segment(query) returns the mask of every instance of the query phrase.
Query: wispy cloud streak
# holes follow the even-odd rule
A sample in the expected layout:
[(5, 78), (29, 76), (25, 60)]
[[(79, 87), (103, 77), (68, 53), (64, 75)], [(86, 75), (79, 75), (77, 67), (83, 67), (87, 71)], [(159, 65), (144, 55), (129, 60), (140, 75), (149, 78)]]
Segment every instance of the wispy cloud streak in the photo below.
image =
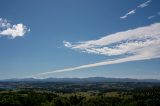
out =
[(7, 36), (11, 38), (15, 38), (19, 36), (21, 37), (24, 36), (25, 33), (30, 31), (30, 29), (29, 29), (24, 25), (22, 23), (16, 24), (15, 25), (11, 24), (8, 20), (0, 18), (0, 36)]
[(150, 16), (146, 19), (151, 19), (157, 16), (155, 15), (151, 15), (153, 16)]
[[(121, 32), (116, 32), (118, 33), (108, 35), (97, 40), (93, 40), (82, 42), (75, 44), (71, 44), (70, 42), (64, 41), (70, 44), (70, 46), (69, 48), (76, 50), (78, 50), (82, 52), (92, 53), (102, 55), (110, 56), (115, 55), (132, 54), (143, 52), (144, 52), (145, 47), (147, 52), (148, 47), (157, 45), (159, 44), (160, 36), (160, 23), (156, 23), (148, 26), (142, 27), (141, 27), (134, 29)], [(65, 47), (65, 42), (64, 45)], [(143, 50), (143, 51), (139, 51), (142, 50)]]
[(152, 0), (149, 0), (139, 5), (138, 7), (141, 8), (147, 7), (151, 1)]
[(157, 14), (149, 16), (149, 17), (146, 18), (148, 19), (152, 19), (160, 15), (160, 12), (157, 12)]
[(135, 8), (134, 10), (132, 10), (125, 14), (125, 15), (119, 18), (124, 19), (128, 17), (129, 15), (134, 14), (135, 14), (136, 10)]
[[(37, 78), (43, 78), (43, 76), (47, 76), (46, 75), (58, 73), (71, 71), (76, 70), (82, 69), (95, 67), (107, 65), (115, 64), (127, 62), (131, 61), (135, 61), (139, 60), (138, 57), (142, 58), (139, 56), (131, 56), (129, 57), (116, 59), (108, 61), (97, 62), (97, 63), (83, 65), (75, 67), (67, 68), (58, 70), (50, 71), (42, 73), (40, 73), (38, 74), (25, 77), (26, 78), (32, 78), (30, 77)], [(149, 59), (153, 59), (153, 56), (152, 58), (150, 57), (146, 58), (143, 58), (143, 60)], [(154, 58), (156, 58), (155, 56)]]
[(80, 52), (92, 53), (100, 55), (110, 56), (119, 55), (123, 57), (119, 58), (115, 58), (112, 60), (103, 61), (91, 64), (83, 65), (75, 67), (67, 68), (59, 70), (55, 70), (47, 72), (41, 73), (31, 76), (29, 77), (37, 77), (44, 76), (50, 74), (62, 72), (70, 71), (87, 68), (95, 67), (105, 65), (116, 64), (125, 62), (143, 60), (156, 58), (160, 58), (160, 29), (160, 23), (156, 23), (148, 26), (138, 28), (125, 31), (119, 32), (112, 34), (106, 36), (96, 40), (92, 40), (81, 42), (80, 42), (73, 44), (69, 42), (65, 41), (63, 41), (65, 47), (75, 50), (82, 51)]
[(126, 19), (128, 16), (136, 13), (137, 9), (147, 7), (151, 1), (152, 0), (149, 0), (139, 5), (134, 9), (130, 11), (124, 15), (119, 18), (123, 19)]

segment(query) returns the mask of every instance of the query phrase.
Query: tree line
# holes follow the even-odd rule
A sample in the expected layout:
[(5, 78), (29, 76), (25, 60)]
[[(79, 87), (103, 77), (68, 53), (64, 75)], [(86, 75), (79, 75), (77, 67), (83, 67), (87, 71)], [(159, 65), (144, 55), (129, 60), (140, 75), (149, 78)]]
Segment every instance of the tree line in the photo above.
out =
[(89, 92), (88, 95), (78, 95), (78, 93), (69, 93), (68, 96), (62, 94), (56, 93), (43, 92), (29, 91), (4, 91), (6, 92), (1, 91), (0, 94), (0, 106), (160, 106), (160, 87), (154, 87), (150, 88), (140, 88), (123, 92), (119, 92), (117, 91), (118, 96), (106, 96), (105, 93), (99, 93), (92, 95)]

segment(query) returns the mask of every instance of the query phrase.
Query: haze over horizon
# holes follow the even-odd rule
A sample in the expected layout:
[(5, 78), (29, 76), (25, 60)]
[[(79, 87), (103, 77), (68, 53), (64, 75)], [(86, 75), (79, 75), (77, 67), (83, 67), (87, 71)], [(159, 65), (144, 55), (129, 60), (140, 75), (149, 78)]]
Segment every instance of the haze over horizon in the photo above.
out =
[(121, 1), (113, 0), (104, 0), (100, 1), (96, 0), (83, 0), (79, 1), (71, 0), (67, 1), (59, 0), (52, 0), (38, 1), (29, 0), (25, 1), (17, 0), (13, 1), (5, 0), (1, 0), (0, 3), (0, 73), (0, 79), (21, 78), (48, 78), (52, 77), (61, 78), (70, 78), (101, 77), (148, 79), (160, 79), (160, 9), (160, 0), (137, 0), (133, 1), (125, 0)]

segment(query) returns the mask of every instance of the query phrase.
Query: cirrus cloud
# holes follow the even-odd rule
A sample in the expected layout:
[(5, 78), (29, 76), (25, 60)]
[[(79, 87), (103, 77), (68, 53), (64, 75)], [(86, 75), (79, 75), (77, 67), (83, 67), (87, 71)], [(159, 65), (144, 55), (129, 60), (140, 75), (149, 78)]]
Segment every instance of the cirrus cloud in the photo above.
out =
[[(74, 44), (71, 43), (66, 41), (66, 42), (71, 45), (69, 47), (65, 45), (64, 46), (72, 49), (82, 51), (80, 52), (92, 53), (96, 54), (109, 56), (118, 55), (127, 55), (125, 54), (134, 55), (142, 55), (143, 58), (145, 53), (146, 57), (150, 55), (152, 58), (152, 56), (155, 57), (159, 56), (160, 49), (156, 49), (159, 48), (160, 42), (160, 23), (156, 23), (148, 26), (138, 28), (125, 31), (119, 32), (112, 34), (106, 36), (99, 39), (95, 40), (86, 41)], [(151, 49), (150, 51), (147, 50)], [(154, 49), (155, 47), (155, 50), (152, 49)], [(156, 51), (158, 52), (155, 52)]]
[[(75, 43), (73, 44), (67, 41), (63, 41), (64, 46), (70, 49), (82, 52), (88, 53), (92, 53), (97, 55), (112, 56), (113, 58), (112, 60), (105, 60), (101, 61), (91, 64), (87, 64), (75, 67), (66, 68), (58, 70), (55, 70), (37, 74), (36, 75), (28, 76), (29, 77), (40, 77), (45, 75), (57, 73), (62, 72), (71, 71), (80, 69), (96, 67), (98, 66), (115, 64), (133, 61), (136, 61), (149, 59), (160, 58), (160, 23), (155, 23), (150, 25), (142, 27), (138, 27), (138, 28), (125, 31), (119, 32), (113, 34), (107, 35), (101, 38), (96, 40), (92, 40)], [(120, 58), (114, 58), (114, 55), (115, 56), (120, 56)]]
[(160, 14), (160, 12), (157, 12), (157, 14), (152, 15), (146, 18), (148, 19), (152, 19), (159, 16)]
[(147, 1), (139, 5), (134, 9), (130, 11), (124, 15), (120, 17), (122, 19), (126, 19), (128, 16), (136, 13), (137, 9), (142, 8), (149, 6), (149, 3), (152, 1), (150, 0)]

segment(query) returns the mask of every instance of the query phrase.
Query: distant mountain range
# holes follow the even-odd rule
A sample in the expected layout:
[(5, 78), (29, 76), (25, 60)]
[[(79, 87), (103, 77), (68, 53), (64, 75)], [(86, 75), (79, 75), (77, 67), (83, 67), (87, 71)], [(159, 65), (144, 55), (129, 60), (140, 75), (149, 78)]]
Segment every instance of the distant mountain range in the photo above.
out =
[(138, 79), (122, 78), (113, 78), (97, 77), (90, 77), (88, 78), (53, 78), (39, 79), (31, 78), (17, 79), (18, 78), (10, 79), (0, 80), (0, 82), (75, 82), (73, 83), (79, 82), (77, 83), (82, 82), (160, 82), (160, 80), (156, 79)]

